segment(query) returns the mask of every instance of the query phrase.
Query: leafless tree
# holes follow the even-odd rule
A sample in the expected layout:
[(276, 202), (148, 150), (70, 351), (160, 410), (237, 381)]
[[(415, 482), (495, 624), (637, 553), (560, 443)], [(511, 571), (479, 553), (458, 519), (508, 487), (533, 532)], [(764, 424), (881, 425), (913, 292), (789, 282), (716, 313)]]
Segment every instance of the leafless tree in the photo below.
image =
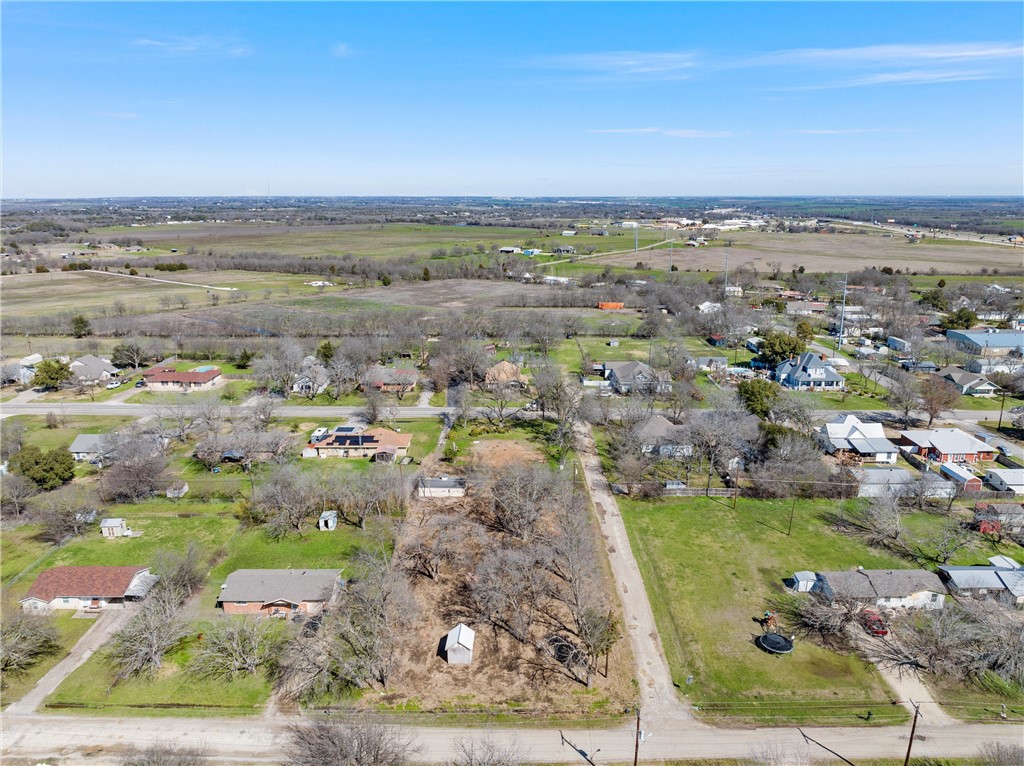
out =
[(983, 745), (978, 752), (978, 761), (989, 766), (1018, 766), (1024, 762), (1024, 745), (993, 742)]
[(280, 650), (283, 637), (278, 625), (273, 621), (247, 616), (221, 620), (204, 632), (203, 641), (189, 667), (190, 671), (201, 677), (233, 679), (238, 676), (253, 675), (275, 662)]
[(562, 489), (557, 476), (546, 466), (538, 464), (524, 465), (511, 464), (494, 473), (490, 484), (491, 510), (497, 526), (508, 534), (525, 542), (533, 535), (545, 504), (553, 501)]
[(170, 590), (184, 599), (193, 595), (201, 588), (205, 580), (209, 563), (204, 556), (200, 547), (194, 542), (190, 542), (183, 552), (179, 552), (160, 549), (153, 556), (152, 571), (160, 577), (160, 589)]
[(958, 520), (950, 518), (946, 520), (940, 527), (931, 534), (919, 540), (917, 546), (922, 552), (924, 557), (940, 565), (946, 565), (956, 553), (972, 544), (976, 538), (974, 533)]
[(470, 587), (477, 617), (483, 622), (506, 631), (520, 642), (529, 642), (531, 629), (544, 602), (550, 591), (550, 581), (545, 571), (548, 553), (541, 545), (520, 549), (509, 549), (499, 548), (486, 552), (476, 567)]
[(481, 542), (483, 538), (482, 530), (475, 524), (460, 516), (442, 513), (431, 516), (423, 525), (412, 531), (409, 541), (401, 552), (402, 559), (409, 572), (434, 580), (438, 579), (442, 566), (465, 562), (467, 549), (471, 541)]
[(459, 739), (454, 742), (455, 757), (445, 762), (445, 766), (521, 766), (527, 758), (527, 754), (515, 739), (506, 737), (504, 741), (500, 741), (491, 733), (477, 739)]
[(168, 743), (156, 743), (143, 748), (131, 747), (118, 761), (119, 766), (205, 766), (209, 761), (205, 749), (191, 746)]
[(22, 448), (25, 430), (25, 426), (19, 421), (9, 418), (0, 421), (0, 460), (6, 461)]
[(503, 429), (508, 420), (513, 418), (519, 413), (521, 408), (515, 402), (522, 397), (522, 390), (517, 386), (509, 384), (497, 384), (490, 387), (485, 394), (486, 405), (483, 410), (485, 417), (492, 423)]
[(22, 515), (29, 509), (29, 501), (39, 492), (34, 482), (19, 474), (10, 473), (5, 476), (0, 488), (0, 513), (5, 517), (13, 516), (17, 517)]
[(886, 402), (890, 407), (898, 412), (901, 422), (908, 427), (914, 420), (910, 413), (919, 406), (917, 388), (912, 378), (894, 370), (889, 372), (888, 376), (891, 383), (887, 397)]
[(892, 492), (887, 492), (877, 497), (869, 498), (866, 502), (832, 517), (832, 521), (837, 527), (860, 537), (870, 544), (888, 548), (902, 554), (909, 554), (903, 523), (903, 514), (898, 495)]
[(264, 480), (255, 486), (251, 502), (252, 508), (258, 517), (265, 519), (267, 533), (272, 537), (279, 538), (291, 532), (301, 534), (304, 526), (312, 510), (311, 501), (313, 497), (309, 491), (311, 480), (307, 475), (302, 474), (296, 465), (282, 465), (274, 468)]
[(116, 502), (136, 502), (149, 497), (164, 484), (163, 473), (168, 463), (162, 453), (163, 446), (158, 436), (143, 431), (137, 425), (109, 433), (102, 441), (103, 459), (107, 467), (101, 478), (101, 492), (105, 500)]
[(930, 429), (935, 418), (944, 412), (952, 411), (960, 401), (960, 394), (958, 389), (950, 382), (943, 380), (928, 380), (918, 386), (921, 402), (921, 409), (929, 416), (928, 427)]
[(0, 686), (5, 686), (10, 679), (21, 676), (41, 659), (60, 650), (60, 634), (51, 620), (42, 616), (32, 615), (10, 606), (5, 611), (4, 618), (0, 623)]
[(136, 615), (112, 638), (108, 658), (116, 671), (114, 685), (128, 679), (142, 676), (151, 677), (161, 668), (164, 656), (181, 642), (188, 632), (188, 625), (178, 612), (183, 595), (169, 588), (159, 588), (150, 596)]
[(157, 421), (164, 430), (168, 437), (184, 443), (192, 429), (196, 418), (196, 414), (192, 403), (188, 398), (188, 394), (178, 394), (173, 402), (159, 408)]
[(787, 628), (799, 635), (816, 637), (829, 644), (845, 644), (846, 631), (856, 618), (857, 608), (855, 604), (839, 599), (829, 602), (815, 594), (787, 594), (776, 597), (772, 602), (772, 608), (782, 619)]
[(355, 364), (346, 356), (336, 353), (329, 363), (326, 368), (328, 391), (332, 398), (338, 399), (354, 391), (358, 381), (358, 370)]
[(378, 389), (371, 386), (363, 389), (365, 403), (359, 415), (370, 425), (376, 424), (383, 416), (385, 409), (385, 403), (383, 395)]
[(252, 399), (246, 410), (247, 415), (246, 420), (252, 430), (259, 432), (266, 431), (269, 426), (280, 403), (280, 400), (269, 396), (257, 396)]
[(58, 544), (62, 544), (68, 540), (81, 534), (94, 523), (101, 504), (93, 491), (85, 488), (73, 486), (47, 493), (39, 497), (35, 503), (35, 514), (41, 526), (40, 535), (44, 540)]
[(224, 413), (220, 405), (219, 398), (215, 395), (198, 396), (192, 400), (192, 418), (193, 428), (204, 438), (208, 438), (218, 433), (223, 425)]
[(211, 470), (216, 466), (220, 465), (223, 459), (223, 455), (229, 444), (234, 442), (230, 437), (214, 435), (207, 438), (197, 443), (193, 455), (194, 459), (203, 464), (206, 468)]
[(398, 731), (376, 723), (318, 718), (308, 723), (289, 726), (282, 766), (406, 766), (411, 763), (415, 751), (412, 740)]

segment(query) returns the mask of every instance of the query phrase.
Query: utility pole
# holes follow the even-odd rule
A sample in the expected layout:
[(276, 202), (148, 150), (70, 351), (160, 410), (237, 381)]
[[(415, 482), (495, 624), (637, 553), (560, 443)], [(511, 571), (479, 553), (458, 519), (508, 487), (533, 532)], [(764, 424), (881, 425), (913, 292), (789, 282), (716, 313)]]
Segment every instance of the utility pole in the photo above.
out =
[(724, 275), (725, 279), (724, 297), (727, 301), (728, 298), (728, 288), (729, 284), (728, 279), (729, 270), (728, 261), (728, 252), (725, 253)]
[(791, 507), (791, 512), (789, 518), (788, 528), (787, 532), (787, 536), (791, 536), (791, 532), (795, 513), (796, 496), (794, 493), (793, 501)]
[(1007, 390), (1004, 388), (1002, 392), (1001, 404), (1000, 413), (999, 419), (997, 427), (997, 431), (1001, 430), (1002, 423), (1005, 405), (1005, 401)]
[(908, 766), (910, 759), (916, 728), (917, 721), (920, 714), (920, 708), (918, 704), (913, 702), (913, 700), (909, 700), (914, 707), (915, 711), (914, 717), (912, 723), (912, 727), (909, 739), (907, 751), (903, 766)]
[(845, 315), (845, 309), (847, 292), (848, 274), (844, 275), (842, 298), (842, 304), (839, 331), (836, 344), (836, 349), (833, 353), (833, 360), (837, 354), (842, 342), (844, 333)]
[(634, 229), (634, 253), (638, 253), (638, 244), (639, 224)]
[(639, 706), (635, 708), (636, 718), (636, 724), (635, 745), (633, 766), (637, 766), (638, 762), (638, 756), (641, 733), (641, 719)]

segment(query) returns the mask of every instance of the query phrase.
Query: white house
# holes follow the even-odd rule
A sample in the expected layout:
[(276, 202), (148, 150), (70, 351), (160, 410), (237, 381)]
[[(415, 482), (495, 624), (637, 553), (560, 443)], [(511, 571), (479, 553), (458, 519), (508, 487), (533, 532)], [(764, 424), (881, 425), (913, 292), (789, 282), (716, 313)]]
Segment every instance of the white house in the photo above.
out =
[(867, 570), (860, 568), (855, 570), (816, 573), (816, 581), (811, 592), (818, 592), (830, 602), (837, 599), (850, 601), (881, 608), (940, 609), (944, 606), (945, 588), (937, 575), (924, 569), (892, 570)]
[(445, 475), (433, 478), (422, 477), (419, 481), (417, 491), (418, 496), (422, 498), (437, 498), (462, 497), (466, 496), (467, 484), (466, 479), (459, 477), (453, 477)]
[(468, 665), (472, 662), (475, 632), (463, 623), (459, 623), (448, 633), (445, 642), (445, 653), (448, 664), (455, 665)]
[(796, 390), (841, 390), (845, 388), (845, 378), (837, 372), (827, 361), (824, 357), (811, 352), (805, 352), (798, 357), (781, 362), (775, 369), (775, 379), (784, 387)]
[(700, 314), (708, 314), (721, 311), (722, 307), (720, 302), (705, 301), (696, 307)]
[(816, 438), (830, 454), (847, 452), (853, 454), (867, 462), (893, 464), (897, 461), (898, 447), (885, 437), (882, 425), (878, 423), (865, 423), (853, 415), (839, 415), (816, 430)]
[(991, 397), (995, 396), (998, 388), (983, 376), (979, 374), (966, 371), (958, 367), (948, 367), (937, 371), (936, 375), (953, 384), (962, 395), (968, 396)]
[(126, 601), (139, 600), (145, 597), (159, 578), (150, 574), (148, 567), (130, 566), (58, 566), (43, 571), (20, 601), (23, 610), (47, 612), (53, 609), (98, 610), (123, 607)]
[(1018, 496), (1024, 495), (1024, 469), (989, 469), (984, 478), (984, 482), (999, 491), (1012, 491)]
[(69, 448), (73, 458), (77, 462), (87, 462), (100, 459), (105, 453), (104, 441), (106, 438), (106, 434), (79, 434), (73, 441)]

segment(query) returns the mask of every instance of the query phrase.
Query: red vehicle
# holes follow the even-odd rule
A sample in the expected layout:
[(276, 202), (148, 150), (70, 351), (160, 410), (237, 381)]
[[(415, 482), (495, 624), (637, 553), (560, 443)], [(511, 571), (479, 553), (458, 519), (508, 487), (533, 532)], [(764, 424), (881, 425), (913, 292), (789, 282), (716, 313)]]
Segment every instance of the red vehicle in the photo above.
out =
[(870, 635), (877, 636), (886, 636), (888, 632), (887, 626), (878, 612), (872, 609), (864, 609), (860, 614), (860, 621), (864, 628)]

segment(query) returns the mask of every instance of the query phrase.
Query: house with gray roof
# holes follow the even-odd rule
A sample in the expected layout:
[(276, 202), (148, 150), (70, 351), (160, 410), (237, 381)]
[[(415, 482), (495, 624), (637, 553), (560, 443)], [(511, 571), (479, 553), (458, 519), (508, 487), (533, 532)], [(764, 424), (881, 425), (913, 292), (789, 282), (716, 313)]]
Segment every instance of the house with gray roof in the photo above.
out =
[(73, 458), (76, 462), (89, 462), (100, 459), (106, 454), (107, 448), (105, 445), (107, 434), (78, 434), (68, 448), (71, 453)]
[(72, 372), (72, 379), (83, 383), (94, 384), (112, 379), (119, 375), (119, 370), (106, 358), (102, 358), (89, 354), (73, 360), (69, 365)]
[(1024, 567), (1012, 558), (1005, 556), (993, 556), (988, 559), (989, 566), (962, 566), (942, 565), (938, 569), (950, 592), (959, 597), (983, 600), (993, 600), (1018, 606), (1024, 606)]
[(787, 359), (775, 367), (775, 380), (784, 387), (799, 391), (838, 390), (845, 390), (845, 380), (824, 357), (812, 352), (805, 352), (798, 357)]
[(937, 371), (935, 375), (953, 384), (963, 396), (993, 397), (999, 388), (982, 375), (966, 371), (959, 367), (947, 367)]
[(467, 482), (465, 478), (445, 475), (437, 477), (421, 477), (418, 483), (417, 492), (418, 496), (422, 498), (464, 497), (467, 489)]
[(815, 436), (829, 454), (849, 453), (866, 462), (885, 463), (892, 464), (896, 462), (899, 450), (897, 446), (885, 437), (882, 423), (867, 423), (852, 415), (838, 415), (815, 431)]
[(604, 362), (603, 367), (604, 377), (608, 380), (613, 390), (620, 394), (625, 395), (632, 393), (664, 393), (671, 390), (671, 379), (667, 373), (655, 371), (648, 365), (639, 361)]
[(816, 573), (816, 581), (811, 590), (831, 602), (837, 599), (855, 602), (880, 608), (942, 609), (946, 590), (937, 575), (924, 569), (886, 570), (869, 570), (858, 568), (853, 570)]
[(219, 593), (216, 605), (224, 610), (224, 614), (243, 614), (286, 617), (294, 614), (309, 615), (317, 614), (333, 602), (343, 584), (340, 569), (240, 569), (229, 574)]
[(686, 436), (686, 431), (684, 427), (672, 424), (668, 419), (658, 414), (652, 416), (638, 428), (637, 433), (640, 443), (641, 453), (649, 455), (655, 455), (662, 458), (679, 459), (691, 456), (693, 452), (693, 448)]

